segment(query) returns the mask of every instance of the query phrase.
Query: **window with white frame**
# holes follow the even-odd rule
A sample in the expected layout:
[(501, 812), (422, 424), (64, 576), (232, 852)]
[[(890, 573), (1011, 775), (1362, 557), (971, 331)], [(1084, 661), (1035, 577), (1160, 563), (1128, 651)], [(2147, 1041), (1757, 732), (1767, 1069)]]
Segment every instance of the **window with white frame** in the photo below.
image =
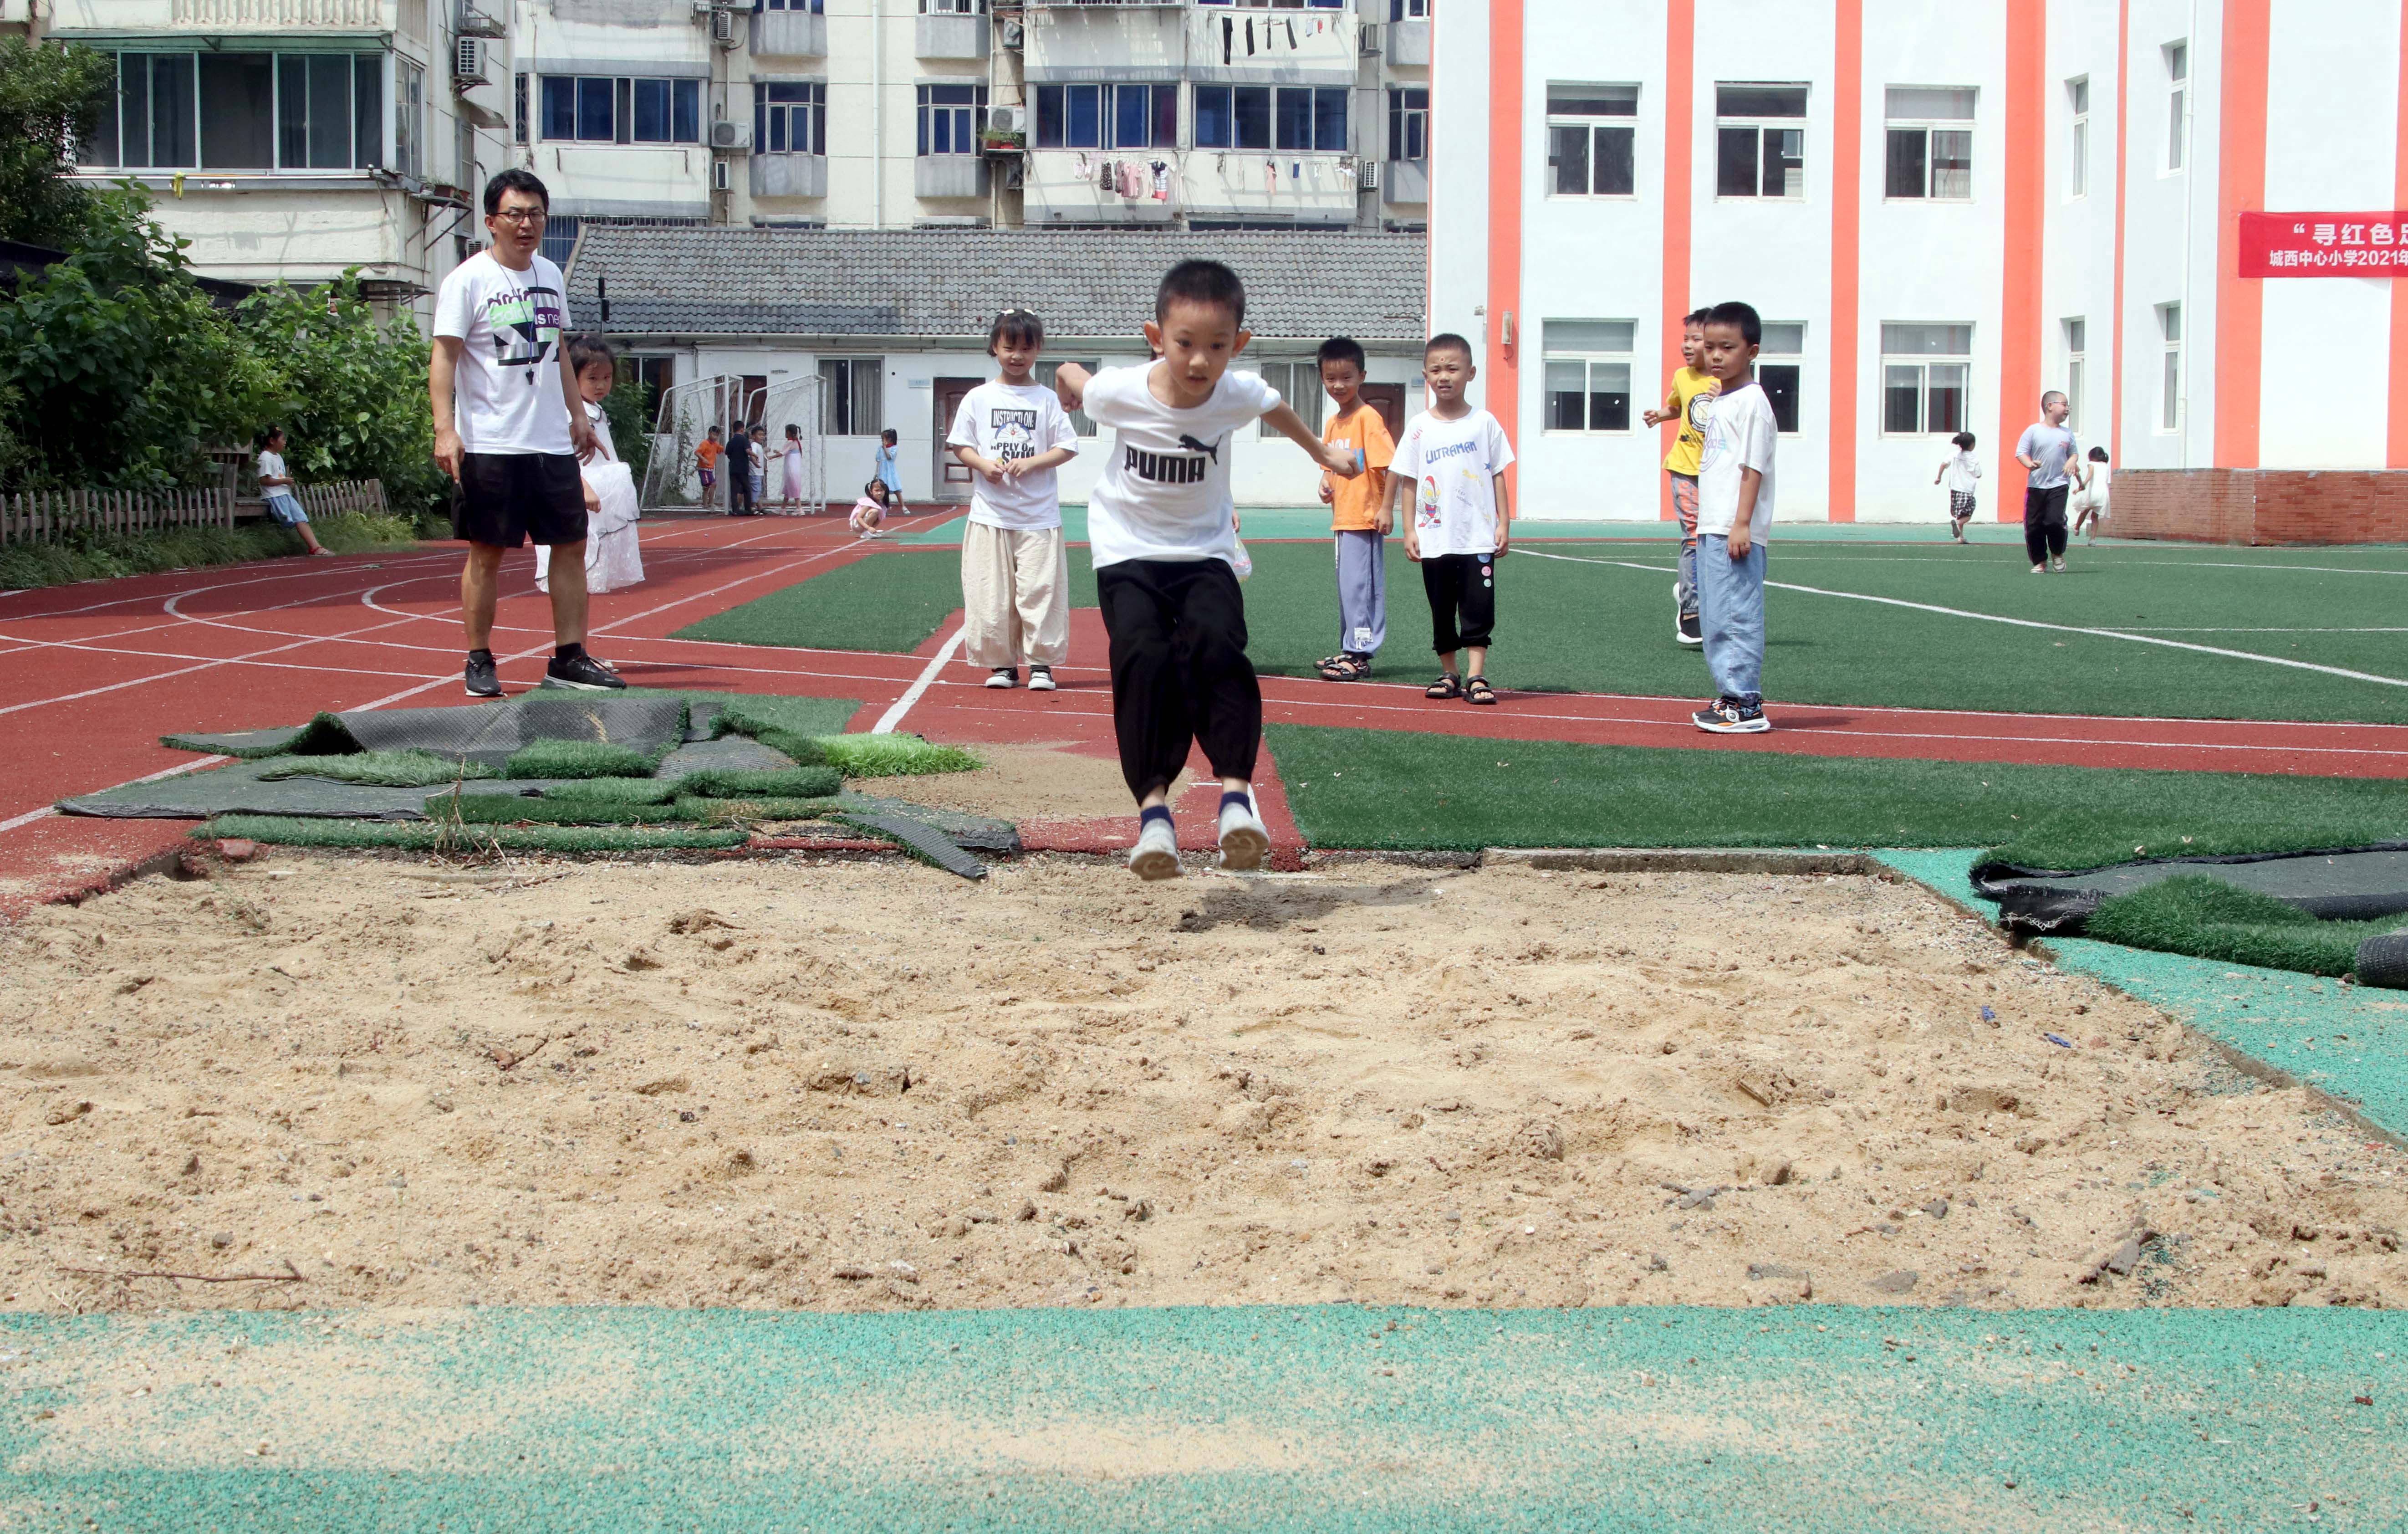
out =
[(1177, 148), (1179, 86), (1169, 83), (1038, 85), (1035, 89), (1035, 148), (1105, 150), (1113, 149)]
[(1635, 321), (1544, 320), (1541, 334), (1546, 406), (1545, 429), (1550, 432), (1626, 433), (1630, 429)]
[(93, 134), (79, 150), (84, 164), (133, 169), (324, 170), (382, 166), (388, 163), (385, 117), (386, 55), (380, 52), (141, 51), (117, 53), (118, 90), (113, 111), (105, 109)]
[(1597, 85), (1551, 82), (1548, 86), (1548, 150), (1552, 194), (1561, 196), (1629, 196), (1635, 194), (1635, 124), (1639, 88), (1634, 85)]
[(2077, 431), (2081, 429), (2086, 369), (2086, 320), (2081, 316), (2063, 319), (2061, 325), (2065, 360), (2063, 391), (2067, 398), (2069, 413), (2067, 424)]
[(1885, 196), (1894, 199), (1970, 200), (1972, 194), (1971, 167), (1972, 125), (1977, 93), (1973, 88), (1934, 87), (1888, 87), (1886, 91), (1886, 152)]
[(763, 82), (756, 85), (754, 148), (756, 152), (772, 153), (825, 154), (825, 85), (821, 82)]
[(920, 0), (919, 9), (922, 14), (953, 14), (967, 15), (984, 14), (987, 9), (986, 0)]
[(883, 428), (882, 381), (884, 370), (882, 357), (823, 358), (817, 366), (824, 384), (824, 434), (831, 436), (877, 436)]
[(541, 136), (545, 140), (631, 144), (698, 144), (701, 140), (700, 113), (701, 80), (693, 79), (552, 76), (541, 77)]
[(1780, 434), (1797, 434), (1799, 430), (1799, 406), (1805, 326), (1803, 323), (1768, 322), (1762, 324), (1756, 373), (1757, 381), (1767, 395)]
[(917, 87), (917, 154), (922, 155), (973, 155), (979, 152), (978, 135), (984, 125), (988, 92), (985, 84), (924, 84)]
[(2166, 44), (2162, 50), (2168, 83), (2168, 110), (2164, 165), (2168, 172), (2181, 171), (2186, 164), (2187, 105), (2188, 50), (2186, 40)]
[(529, 88), (529, 76), (523, 72), (514, 74), (512, 124), (513, 142), (523, 145), (529, 143), (532, 132)]
[(1421, 161), (1426, 158), (1428, 151), (1429, 90), (1426, 87), (1391, 87), (1388, 91), (1388, 159), (1392, 161)]
[(424, 142), (425, 122), (424, 71), (423, 66), (396, 55), (394, 59), (394, 168), (404, 175), (423, 179), (425, 174)]
[(1194, 89), (1195, 141), (1197, 148), (1251, 150), (1265, 149), (1345, 152), (1350, 147), (1348, 125), (1349, 90), (1342, 88), (1197, 85)]
[(1950, 323), (1884, 323), (1881, 327), (1885, 435), (1953, 434), (1965, 430), (1970, 417), (1968, 392), (1972, 325)]
[(1719, 82), (1716, 87), (1716, 194), (1723, 197), (1761, 197), (1800, 199), (1805, 195), (1803, 129), (1809, 89), (1803, 85)]
[[(1054, 388), (1059, 367), (1068, 365), (1081, 366), (1092, 374), (1101, 370), (1102, 361), (1096, 358), (1070, 358), (1038, 362), (1031, 370), (1036, 382), (1049, 390)], [(1082, 437), (1091, 437), (1097, 435), (1096, 423), (1082, 410), (1072, 409), (1067, 414), (1076, 435)]]
[[(1310, 359), (1294, 362), (1268, 362), (1261, 365), (1262, 375), (1311, 429), (1320, 430), (1326, 416), (1326, 396), (1321, 385), (1318, 360)], [(1260, 437), (1270, 437), (1280, 435), (1266, 420), (1260, 423)]]
[(2072, 198), (2086, 198), (2087, 192), (2089, 151), (2089, 82), (2086, 76), (2068, 80), (2066, 89), (2071, 114), (2069, 140), (2069, 172), (2068, 195)]
[(2183, 388), (2183, 312), (2180, 303), (2166, 303), (2156, 307), (2161, 340), (2160, 401), (2157, 430), (2168, 433), (2179, 432), (2182, 422)]

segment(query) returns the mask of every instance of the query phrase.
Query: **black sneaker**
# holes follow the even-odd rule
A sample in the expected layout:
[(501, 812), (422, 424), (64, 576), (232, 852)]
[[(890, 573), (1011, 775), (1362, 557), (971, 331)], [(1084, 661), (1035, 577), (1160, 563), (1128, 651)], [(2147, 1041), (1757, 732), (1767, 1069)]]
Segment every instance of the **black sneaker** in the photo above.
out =
[(568, 657), (555, 656), (549, 664), (541, 685), (546, 688), (594, 691), (623, 690), (626, 683), (613, 672), (580, 650)]
[(1717, 734), (1762, 733), (1770, 730), (1770, 725), (1763, 711), (1760, 701), (1739, 699), (1725, 696), (1717, 699), (1714, 704), (1693, 714), (1693, 724), (1701, 730)]
[(489, 649), (469, 652), (466, 658), (465, 671), (465, 689), (467, 695), (474, 698), (494, 698), (504, 695), (497, 677), (495, 660)]
[(1685, 611), (1679, 614), (1676, 623), (1676, 638), (1682, 645), (1691, 647), (1702, 647), (1702, 635), (1699, 614), (1695, 611)]

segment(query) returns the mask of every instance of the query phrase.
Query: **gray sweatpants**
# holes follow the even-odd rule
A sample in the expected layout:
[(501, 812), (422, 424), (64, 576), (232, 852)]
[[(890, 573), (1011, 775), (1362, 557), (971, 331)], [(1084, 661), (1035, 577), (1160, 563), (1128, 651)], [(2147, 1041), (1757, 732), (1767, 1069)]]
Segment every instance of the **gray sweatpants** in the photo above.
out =
[(1383, 535), (1376, 531), (1340, 530), (1334, 533), (1335, 555), (1340, 623), (1339, 652), (1365, 656), (1375, 654), (1385, 641), (1385, 576)]

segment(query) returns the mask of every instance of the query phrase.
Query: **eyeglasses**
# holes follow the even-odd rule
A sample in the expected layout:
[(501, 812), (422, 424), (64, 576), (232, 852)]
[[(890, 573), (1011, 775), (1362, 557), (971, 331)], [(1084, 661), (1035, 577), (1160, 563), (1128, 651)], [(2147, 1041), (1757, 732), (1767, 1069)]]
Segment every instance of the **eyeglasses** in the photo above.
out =
[(497, 219), (525, 224), (538, 224), (546, 222), (548, 215), (547, 209), (538, 208), (502, 209), (489, 216)]

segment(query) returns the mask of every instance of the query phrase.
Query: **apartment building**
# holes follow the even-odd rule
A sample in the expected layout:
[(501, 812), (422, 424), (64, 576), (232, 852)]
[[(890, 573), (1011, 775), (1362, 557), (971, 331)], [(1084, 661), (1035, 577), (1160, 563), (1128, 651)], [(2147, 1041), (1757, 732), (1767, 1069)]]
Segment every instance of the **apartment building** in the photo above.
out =
[[(2408, 340), (2388, 263), (2408, 245), (2400, 6), (2390, 0), (1453, 0), (1434, 20), (1440, 68), (1430, 198), (1433, 323), (1478, 338), (1488, 406), (1516, 429), (1523, 508), (1533, 516), (1656, 515), (1664, 437), (1638, 419), (1676, 363), (1680, 314), (1727, 297), (1753, 302), (1767, 322), (1759, 370), (1782, 427), (1779, 513), (1787, 519), (1937, 521), (1943, 506), (1930, 481), (1954, 432), (1973, 431), (1985, 464), (1985, 515), (2020, 516), (2012, 446), (2047, 388), (2068, 393), (2078, 435), (2114, 455), (2119, 503), (2237, 493), (2231, 475), (2408, 466)], [(2344, 336), (2381, 337), (2374, 368), (2334, 386), (2334, 344)]]

